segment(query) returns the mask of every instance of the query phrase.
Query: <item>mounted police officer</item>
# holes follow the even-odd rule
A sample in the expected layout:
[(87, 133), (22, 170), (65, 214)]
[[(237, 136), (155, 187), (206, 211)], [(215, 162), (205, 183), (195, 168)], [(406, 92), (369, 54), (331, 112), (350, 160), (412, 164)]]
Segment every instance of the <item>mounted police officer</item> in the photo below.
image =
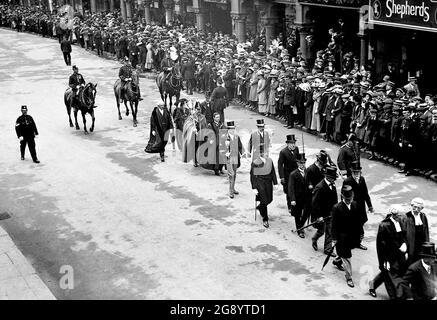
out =
[(26, 105), (23, 105), (21, 108), (22, 115), (17, 118), (15, 128), (17, 136), (20, 140), (20, 144), (21, 160), (24, 160), (25, 150), (27, 144), (32, 157), (34, 163), (40, 163), (37, 157), (34, 138), (38, 135), (38, 131), (35, 123), (33, 119), (30, 115), (26, 115), (28, 110)]
[(175, 65), (175, 63), (170, 57), (170, 55), (169, 51), (166, 51), (164, 59), (161, 62), (161, 69), (164, 73), (165, 77), (164, 78), (164, 82), (167, 82), (168, 80), (169, 75), (170, 75), (172, 70)]
[(124, 64), (119, 70), (119, 77), (121, 81), (120, 86), (120, 102), (124, 102), (122, 101), (125, 100), (125, 87), (128, 81), (132, 81), (132, 68), (128, 57), (126, 55), (124, 58)]
[(73, 92), (73, 96), (71, 100), (70, 101), (70, 105), (72, 108), (74, 102), (77, 98), (81, 89), (85, 86), (85, 81), (83, 77), (79, 72), (78, 66), (74, 65), (73, 64), (72, 71), (73, 69), (73, 73), (69, 78), (69, 86), (72, 90)]

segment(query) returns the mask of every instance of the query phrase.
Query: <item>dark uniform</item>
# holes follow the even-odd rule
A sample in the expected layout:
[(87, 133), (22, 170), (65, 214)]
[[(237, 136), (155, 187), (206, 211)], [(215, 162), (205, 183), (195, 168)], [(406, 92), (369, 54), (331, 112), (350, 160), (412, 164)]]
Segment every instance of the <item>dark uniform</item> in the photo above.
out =
[(351, 165), (353, 161), (358, 161), (360, 160), (359, 149), (358, 151), (355, 142), (353, 146), (351, 148), (347, 142), (346, 144), (342, 145), (339, 151), (337, 162), (338, 168), (339, 168), (342, 175), (347, 175), (347, 177), (352, 176)]
[(417, 137), (417, 128), (416, 124), (411, 117), (403, 119), (401, 124), (400, 131), (400, 138), (399, 142), (404, 160), (405, 162), (405, 166), (403, 172), (409, 174), (412, 169), (414, 158), (414, 154), (416, 149)]
[(119, 70), (119, 77), (121, 81), (121, 98), (124, 99), (125, 99), (124, 95), (125, 91), (125, 87), (127, 82), (126, 79), (131, 78), (132, 78), (132, 68), (131, 66), (126, 64), (127, 65), (123, 65)]
[(78, 90), (77, 86), (86, 84), (85, 83), (85, 81), (83, 77), (80, 73), (73, 73), (69, 78), (69, 87), (71, 87), (76, 96)]
[[(33, 119), (30, 115), (24, 114), (19, 116), (16, 121), (15, 128), (17, 136), (20, 140), (20, 145), (21, 159), (24, 160), (25, 152), (26, 145), (28, 145), (30, 153), (34, 162), (39, 163), (36, 152), (35, 147), (35, 143), (34, 138), (38, 135), (38, 131), (35, 123)], [(22, 110), (27, 110), (27, 106), (22, 106)]]

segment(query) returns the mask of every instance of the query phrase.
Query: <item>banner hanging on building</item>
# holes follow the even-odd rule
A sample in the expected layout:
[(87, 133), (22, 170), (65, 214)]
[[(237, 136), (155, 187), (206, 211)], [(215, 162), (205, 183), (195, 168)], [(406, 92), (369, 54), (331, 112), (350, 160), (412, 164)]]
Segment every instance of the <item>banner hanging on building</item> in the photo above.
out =
[(370, 9), (369, 22), (379, 25), (383, 25), (413, 29), (426, 31), (437, 32), (437, 0), (370, 0), (370, 6), (372, 10)]

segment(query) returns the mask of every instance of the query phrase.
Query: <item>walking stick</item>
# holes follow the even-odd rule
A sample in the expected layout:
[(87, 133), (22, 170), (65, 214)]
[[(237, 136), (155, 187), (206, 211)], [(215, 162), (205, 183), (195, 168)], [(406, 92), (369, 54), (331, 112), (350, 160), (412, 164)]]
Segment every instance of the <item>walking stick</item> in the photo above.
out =
[(330, 250), (322, 266), (322, 270), (321, 268), (322, 271), (324, 267), (325, 267), (329, 260), (332, 255), (335, 248), (335, 244)]
[(256, 212), (257, 208), (256, 210), (257, 206), (257, 202), (256, 197), (255, 195), (255, 211), (254, 209), (255, 217), (255, 222), (256, 220)]

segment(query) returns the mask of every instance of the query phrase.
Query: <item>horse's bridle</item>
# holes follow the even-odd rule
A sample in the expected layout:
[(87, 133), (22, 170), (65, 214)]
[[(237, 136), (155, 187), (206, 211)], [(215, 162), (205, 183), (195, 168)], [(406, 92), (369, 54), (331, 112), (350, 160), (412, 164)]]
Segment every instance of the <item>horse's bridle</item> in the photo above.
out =
[(91, 88), (94, 88), (94, 86), (90, 83), (89, 82), (81, 92), (80, 96), (82, 104), (87, 108), (89, 109), (93, 107), (95, 101), (95, 97), (96, 93), (97, 92), (91, 93), (92, 99), (88, 97), (87, 97), (85, 93)]

